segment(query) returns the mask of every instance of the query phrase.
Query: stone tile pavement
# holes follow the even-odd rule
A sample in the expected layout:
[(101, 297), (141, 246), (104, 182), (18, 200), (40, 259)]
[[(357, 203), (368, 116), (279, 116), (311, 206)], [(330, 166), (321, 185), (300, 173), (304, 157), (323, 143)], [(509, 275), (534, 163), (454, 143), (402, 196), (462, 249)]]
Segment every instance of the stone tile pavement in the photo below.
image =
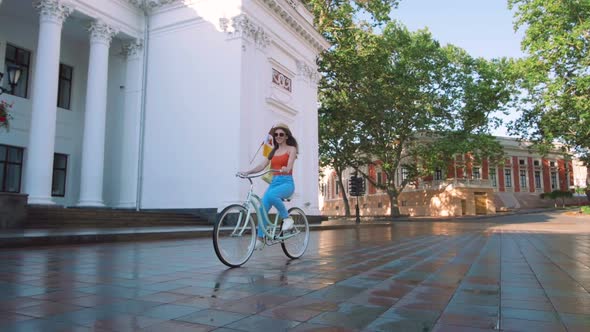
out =
[(298, 260), (288, 260), (279, 248), (271, 247), (257, 252), (243, 268), (229, 269), (217, 261), (209, 238), (144, 242), (0, 249), (0, 331), (397, 331), (590, 331), (590, 218), (563, 215), (554, 212), (489, 218), (476, 222), (405, 222), (376, 227), (330, 229), (311, 233), (311, 243), (304, 257)]

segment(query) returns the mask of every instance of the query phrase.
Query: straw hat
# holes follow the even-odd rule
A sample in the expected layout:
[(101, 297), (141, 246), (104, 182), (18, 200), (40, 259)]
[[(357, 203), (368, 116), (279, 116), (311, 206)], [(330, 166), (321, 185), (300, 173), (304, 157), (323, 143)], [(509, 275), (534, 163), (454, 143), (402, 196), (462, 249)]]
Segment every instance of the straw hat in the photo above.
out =
[(280, 128), (287, 129), (285, 130), (290, 130), (287, 124), (280, 122), (276, 124), (273, 127), (273, 129)]

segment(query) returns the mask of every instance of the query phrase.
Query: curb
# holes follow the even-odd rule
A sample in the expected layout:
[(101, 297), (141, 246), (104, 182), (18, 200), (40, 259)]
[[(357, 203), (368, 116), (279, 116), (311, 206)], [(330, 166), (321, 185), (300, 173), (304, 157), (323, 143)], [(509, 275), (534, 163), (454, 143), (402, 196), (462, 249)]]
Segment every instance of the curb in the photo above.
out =
[[(191, 227), (178, 226), (164, 228), (154, 227), (86, 229), (60, 230), (50, 229), (26, 230), (20, 230), (4, 233), (0, 232), (0, 248), (10, 248), (33, 247), (80, 244), (114, 243), (140, 241), (152, 241), (178, 239), (190, 239), (211, 237), (212, 226)], [(310, 224), (310, 231), (315, 231), (382, 227), (389, 227), (394, 224), (399, 223), (444, 222), (475, 223), (481, 220), (496, 217), (541, 213), (552, 213), (561, 212), (557, 210), (532, 210), (518, 213), (515, 212), (499, 215), (472, 216), (448, 218), (406, 218), (394, 219), (382, 217), (369, 218), (365, 216), (360, 224), (356, 224), (353, 218), (341, 218), (329, 220), (326, 224)], [(342, 221), (342, 224), (338, 224), (338, 220)]]

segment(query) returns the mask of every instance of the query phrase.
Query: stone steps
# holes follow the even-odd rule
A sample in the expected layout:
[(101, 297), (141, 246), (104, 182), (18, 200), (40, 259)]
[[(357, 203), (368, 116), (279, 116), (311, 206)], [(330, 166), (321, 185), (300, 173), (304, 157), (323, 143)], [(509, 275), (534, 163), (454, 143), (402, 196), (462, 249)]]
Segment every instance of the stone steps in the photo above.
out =
[(141, 211), (118, 209), (94, 208), (73, 208), (51, 207), (43, 207), (29, 206), (24, 228), (65, 228), (130, 227), (155, 227), (178, 226), (203, 226), (210, 225), (209, 221), (205, 218), (188, 213), (161, 211), (154, 212), (148, 211)]

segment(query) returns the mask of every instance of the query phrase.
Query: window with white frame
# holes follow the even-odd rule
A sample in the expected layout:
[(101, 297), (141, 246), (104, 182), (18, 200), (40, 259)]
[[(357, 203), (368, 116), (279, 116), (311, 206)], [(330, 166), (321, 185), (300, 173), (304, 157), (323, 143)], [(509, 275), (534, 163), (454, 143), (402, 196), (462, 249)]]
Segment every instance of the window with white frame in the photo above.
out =
[(65, 196), (66, 183), (67, 173), (67, 164), (68, 156), (64, 154), (55, 153), (54, 156), (53, 170), (52, 187), (52, 196), (63, 197)]
[(71, 99), (72, 80), (73, 74), (73, 67), (64, 64), (60, 64), (59, 71), (58, 91), (58, 95), (57, 106), (63, 109), (71, 109), (70, 103)]
[(473, 167), (472, 175), (474, 180), (477, 180), (481, 179), (481, 175), (480, 168), (478, 167)]
[(404, 167), (402, 167), (401, 174), (401, 180), (403, 181), (408, 179), (409, 175), (409, 170)]
[(534, 174), (535, 183), (535, 187), (538, 189), (542, 188), (541, 175), (541, 171), (535, 171)]
[(13, 90), (8, 84), (8, 79), (4, 79), (4, 88), (6, 88), (8, 94), (24, 98), (28, 98), (28, 86), (30, 67), (31, 52), (9, 44), (6, 45), (5, 62), (5, 74), (9, 65), (18, 66), (21, 70), (20, 78)]
[(382, 178), (383, 174), (381, 171), (378, 171), (376, 174), (377, 177), (376, 182), (377, 180), (377, 185), (380, 186), (383, 184)]
[(527, 186), (527, 179), (526, 170), (521, 170), (519, 171), (520, 179), (520, 184), (522, 188), (526, 188)]
[(497, 187), (497, 178), (496, 169), (494, 166), (493, 168), (489, 168), (489, 179), (492, 187)]
[(552, 190), (556, 190), (558, 187), (557, 172), (553, 171), (552, 171), (550, 175), (551, 183), (551, 188)]
[(23, 163), (23, 148), (5, 145), (0, 145), (0, 192), (6, 192), (19, 193), (21, 185), (21, 178)]
[(443, 180), (443, 174), (442, 169), (437, 167), (435, 170), (434, 176), (434, 180)]
[(505, 168), (504, 172), (505, 180), (505, 187), (507, 188), (511, 188), (512, 186), (512, 170), (509, 168)]

